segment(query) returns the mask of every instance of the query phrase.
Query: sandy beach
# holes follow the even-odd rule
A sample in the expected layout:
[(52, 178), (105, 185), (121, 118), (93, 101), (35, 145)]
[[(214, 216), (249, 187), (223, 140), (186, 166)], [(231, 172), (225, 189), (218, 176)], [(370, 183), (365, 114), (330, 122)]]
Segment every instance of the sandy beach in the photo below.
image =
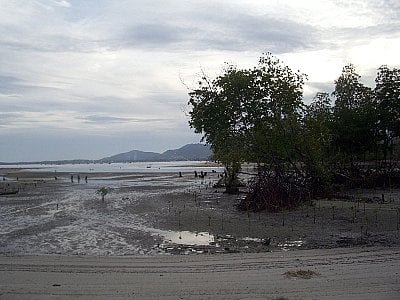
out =
[[(277, 213), (255, 213), (239, 212), (234, 206), (244, 194), (234, 195), (223, 194), (223, 189), (213, 187), (218, 180), (218, 174), (210, 171), (204, 179), (194, 177), (193, 171), (183, 172), (181, 178), (177, 172), (99, 172), (79, 172), (81, 182), (77, 182), (77, 172), (57, 172), (3, 168), (4, 181), (0, 183), (0, 250), (0, 299), (127, 298), (153, 298), (300, 299), (311, 298), (398, 299), (400, 290), (399, 263), (400, 242), (399, 219), (400, 190), (362, 190), (338, 191), (338, 198), (315, 200), (294, 210)], [(107, 187), (109, 191), (103, 202), (96, 192), (100, 187)], [(19, 191), (8, 195), (6, 191)]]
[(227, 299), (398, 299), (400, 295), (400, 248), (347, 248), (346, 249), (308, 250), (287, 252), (210, 255), (135, 257), (47, 256), (0, 257), (0, 299)]

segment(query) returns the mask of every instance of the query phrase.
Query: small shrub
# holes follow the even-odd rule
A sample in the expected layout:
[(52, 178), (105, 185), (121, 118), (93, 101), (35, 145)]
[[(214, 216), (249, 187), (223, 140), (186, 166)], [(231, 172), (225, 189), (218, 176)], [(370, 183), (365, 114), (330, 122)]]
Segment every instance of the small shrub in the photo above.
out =
[(103, 187), (99, 189), (96, 192), (96, 194), (100, 194), (102, 198), (102, 201), (104, 201), (105, 196), (108, 194), (109, 190), (109, 188), (105, 187)]

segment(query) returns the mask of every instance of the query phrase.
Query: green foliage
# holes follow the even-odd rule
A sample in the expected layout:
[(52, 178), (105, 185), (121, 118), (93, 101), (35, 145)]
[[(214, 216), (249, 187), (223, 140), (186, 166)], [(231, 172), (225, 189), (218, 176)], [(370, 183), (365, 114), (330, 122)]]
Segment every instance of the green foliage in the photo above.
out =
[(381, 66), (378, 70), (377, 76), (375, 81), (376, 85), (374, 92), (375, 98), (376, 109), (379, 121), (378, 124), (379, 136), (383, 141), (384, 151), (391, 150), (392, 142), (395, 137), (400, 137), (400, 69), (390, 69), (386, 66)]
[(203, 134), (203, 139), (212, 147), (214, 154), (214, 159), (220, 161), (226, 166), (229, 176), (228, 185), (234, 182), (241, 163), (245, 161), (254, 161), (265, 164), (279, 160), (283, 157), (292, 157), (294, 153), (294, 144), (300, 128), (299, 122), (302, 108), (302, 88), (306, 75), (291, 71), (289, 67), (282, 65), (278, 59), (267, 53), (261, 57), (257, 66), (252, 69), (240, 69), (228, 64), (223, 73), (212, 81), (205, 76), (200, 80), (198, 88), (189, 93), (190, 98), (189, 103), (191, 107), (189, 124), (198, 133)]
[(331, 100), (328, 93), (317, 93), (310, 105), (307, 106), (303, 120), (304, 124), (302, 136), (303, 143), (301, 145), (303, 156), (301, 160), (304, 162), (305, 173), (309, 179), (310, 190), (322, 192), (329, 186), (330, 182), (332, 162), (330, 158), (332, 154), (331, 144), (332, 140), (331, 123), (332, 125), (332, 113), (333, 109), (331, 105)]
[(343, 70), (341, 75), (335, 83), (335, 90), (333, 93), (336, 99), (334, 109), (332, 127), (333, 139), (333, 143), (335, 150), (343, 154), (342, 158), (349, 159), (352, 163), (356, 159), (361, 157), (368, 151), (373, 151), (377, 141), (376, 127), (377, 121), (375, 110), (373, 103), (373, 94), (371, 89), (359, 82), (360, 77), (355, 71), (354, 66), (348, 64)]
[[(346, 65), (334, 85), (333, 100), (327, 92), (319, 92), (308, 106), (303, 103), (302, 91), (306, 75), (299, 72), (294, 72), (269, 53), (262, 55), (258, 65), (250, 69), (240, 69), (232, 65), (227, 65), (220, 76), (213, 79), (203, 76), (199, 82), (198, 87), (189, 93), (190, 117), (189, 124), (212, 147), (214, 159), (225, 164), (227, 174), (225, 181), (227, 188), (237, 185), (241, 162), (256, 162), (259, 169), (258, 175), (253, 182), (243, 209), (266, 209), (278, 210), (283, 207), (292, 207), (303, 201), (305, 194), (313, 196), (327, 192), (336, 173), (348, 167), (349, 172), (339, 174), (341, 178), (348, 178), (347, 174), (358, 172), (355, 164), (373, 155), (378, 158), (379, 147), (383, 148), (385, 159), (388, 150), (392, 151), (393, 141), (400, 136), (400, 70), (383, 66), (378, 69), (375, 89), (364, 86), (353, 65)], [(275, 199), (271, 199), (273, 193)]]
[(103, 201), (105, 197), (109, 192), (109, 188), (105, 187), (102, 187), (96, 191), (96, 195), (97, 194), (101, 195)]

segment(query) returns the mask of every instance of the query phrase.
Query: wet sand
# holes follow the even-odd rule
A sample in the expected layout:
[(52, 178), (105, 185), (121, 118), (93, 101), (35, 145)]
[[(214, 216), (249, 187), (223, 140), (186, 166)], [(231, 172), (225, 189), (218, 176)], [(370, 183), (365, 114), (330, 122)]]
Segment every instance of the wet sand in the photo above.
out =
[[(228, 195), (213, 186), (219, 175), (211, 172), (203, 179), (195, 178), (192, 172), (179, 175), (175, 173), (90, 173), (86, 184), (82, 173), (80, 182), (70, 180), (70, 173), (57, 173), (57, 181), (52, 172), (39, 172), (14, 169), (2, 169), (6, 180), (0, 183), (0, 192), (20, 190), (17, 194), (0, 195), (0, 299), (108, 298), (216, 298), (276, 299), (282, 297), (289, 299), (319, 298), (396, 299), (399, 295), (399, 261), (400, 237), (399, 224), (400, 190), (358, 190), (338, 192), (347, 199), (322, 199), (308, 203), (295, 210), (278, 213), (249, 213), (237, 211), (234, 206), (244, 194)], [(110, 190), (103, 202), (95, 190), (107, 186)]]
[[(307, 203), (295, 210), (277, 213), (251, 213), (237, 211), (234, 205), (246, 194), (232, 195), (223, 194), (223, 189), (212, 188), (218, 179), (218, 174), (210, 173), (203, 179), (197, 178), (191, 173), (183, 173), (182, 177), (175, 173), (101, 173), (89, 174), (88, 183), (84, 181), (85, 174), (80, 174), (82, 180), (78, 183), (74, 174), (74, 182), (70, 182), (70, 174), (57, 174), (57, 181), (52, 173), (17, 170), (1, 170), (7, 173), (6, 181), (0, 182), (0, 191), (11, 191), (19, 189), (18, 194), (0, 195), (0, 253), (7, 255), (57, 254), (66, 255), (137, 255), (178, 254), (256, 252), (361, 246), (400, 246), (400, 190), (357, 190), (341, 192), (347, 199), (322, 199)], [(96, 192), (102, 186), (108, 187), (110, 191), (103, 202)]]

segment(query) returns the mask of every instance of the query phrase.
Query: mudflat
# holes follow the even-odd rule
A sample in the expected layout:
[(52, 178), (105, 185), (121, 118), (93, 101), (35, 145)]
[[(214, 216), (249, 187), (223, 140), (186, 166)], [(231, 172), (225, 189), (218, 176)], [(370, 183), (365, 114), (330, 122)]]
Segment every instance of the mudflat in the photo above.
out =
[[(1, 169), (6, 179), (0, 183), (0, 265), (0, 299), (105, 298), (247, 298), (274, 299), (281, 297), (290, 299), (325, 298), (396, 299), (399, 295), (399, 255), (400, 247), (399, 216), (400, 190), (362, 190), (338, 191), (338, 198), (314, 200), (294, 210), (277, 213), (250, 213), (238, 211), (234, 206), (244, 194), (234, 195), (223, 194), (223, 189), (213, 187), (219, 178), (218, 173), (208, 172), (204, 178), (195, 177), (193, 172), (183, 172), (181, 178), (177, 172), (121, 173), (117, 172), (81, 173), (79, 183), (76, 174), (17, 169)], [(102, 201), (96, 190), (106, 186), (109, 192)]]

